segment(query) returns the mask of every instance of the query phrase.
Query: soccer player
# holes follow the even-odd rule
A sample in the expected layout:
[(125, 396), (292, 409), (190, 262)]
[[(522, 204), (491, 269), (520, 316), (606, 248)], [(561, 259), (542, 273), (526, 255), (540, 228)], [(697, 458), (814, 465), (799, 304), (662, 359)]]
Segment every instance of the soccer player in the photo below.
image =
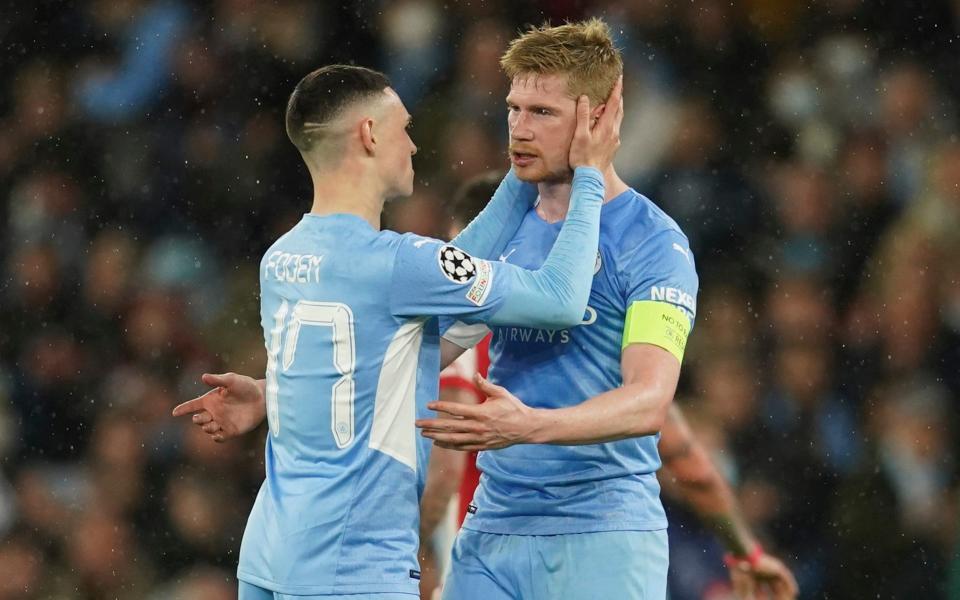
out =
[[(737, 598), (752, 598), (757, 591), (768, 589), (777, 599), (797, 596), (797, 585), (792, 573), (780, 560), (764, 551), (742, 516), (738, 502), (729, 485), (694, 435), (678, 406), (672, 405), (667, 415), (657, 444), (662, 466), (657, 478), (670, 484), (665, 489), (668, 495), (692, 508), (702, 523), (713, 532), (728, 552), (725, 560)], [(426, 573), (433, 563), (422, 559), (431, 556), (429, 535), (444, 516), (451, 497), (459, 490), (457, 524), (462, 523), (479, 481), (479, 472), (475, 466), (476, 452), (460, 452), (436, 447), (431, 454), (426, 486), (421, 503), (421, 565)], [(489, 336), (445, 369), (440, 376), (440, 400), (473, 405), (485, 399), (473, 381), (476, 374), (486, 377), (489, 361), (487, 356)], [(501, 177), (498, 173), (488, 173), (466, 182), (457, 193), (451, 208), (453, 222), (449, 237), (453, 237), (480, 212), (494, 193)], [(426, 577), (421, 583), (422, 594), (426, 582)]]
[[(610, 166), (605, 172), (605, 197), (590, 300), (582, 323), (572, 328), (493, 327), (490, 381), (479, 381), (488, 401), (476, 406), (438, 402), (427, 406), (459, 417), (418, 421), (424, 435), (442, 447), (481, 451), (477, 464), (483, 474), (470, 511), (456, 540), (443, 596), (450, 599), (499, 599), (665, 598), (668, 563), (667, 522), (659, 497), (657, 439), (675, 392), (687, 336), (693, 323), (698, 282), (687, 240), (674, 221), (647, 199), (627, 186)], [(540, 199), (501, 254), (501, 261), (529, 268), (541, 264), (555, 240), (562, 220), (568, 215), (571, 176), (561, 135), (576, 122), (576, 97), (604, 98), (622, 72), (622, 60), (603, 21), (596, 20), (533, 29), (512, 41), (500, 64), (512, 83), (506, 100), (512, 164), (520, 179), (538, 184)]]
[[(261, 314), (268, 360), (263, 388), (269, 432), (265, 451), (266, 475), (245, 529), (238, 566), (241, 599), (308, 597), (393, 600), (417, 595), (417, 531), (419, 479), (425, 455), (418, 448), (414, 425), (417, 397), (434, 397), (440, 362), (440, 327), (434, 315), (471, 323), (526, 323), (543, 327), (570, 327), (582, 318), (589, 289), (603, 190), (602, 175), (617, 147), (622, 104), (615, 89), (609, 111), (595, 106), (592, 127), (588, 98), (578, 99), (578, 123), (569, 133), (568, 167), (576, 171), (573, 182), (574, 207), (549, 258), (537, 271), (481, 259), (498, 254), (511, 233), (511, 214), (524, 214), (533, 196), (510, 174), (491, 202), (492, 207), (457, 239), (462, 248), (431, 239), (379, 230), (384, 201), (412, 193), (414, 145), (406, 132), (410, 116), (382, 73), (358, 67), (334, 65), (307, 74), (292, 92), (286, 112), (286, 129), (308, 167), (314, 186), (313, 210), (268, 249), (260, 264)], [(224, 393), (214, 393), (177, 407), (175, 414), (215, 415)]]

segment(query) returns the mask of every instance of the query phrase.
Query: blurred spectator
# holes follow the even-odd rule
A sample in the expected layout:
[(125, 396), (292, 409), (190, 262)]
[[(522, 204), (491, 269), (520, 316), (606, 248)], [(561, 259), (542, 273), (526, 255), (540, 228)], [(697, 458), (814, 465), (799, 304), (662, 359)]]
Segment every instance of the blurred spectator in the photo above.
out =
[[(946, 550), (952, 546), (955, 512), (945, 489), (954, 482), (955, 467), (953, 451), (948, 441), (953, 429), (946, 391), (932, 379), (918, 377), (877, 387), (876, 407), (869, 421), (876, 441), (871, 445), (872, 459), (864, 464), (858, 474), (846, 481), (839, 490), (831, 520), (836, 523), (839, 561), (834, 565), (833, 591), (838, 597), (877, 596), (905, 597), (916, 593), (937, 598), (944, 575)], [(916, 568), (889, 568), (892, 563), (915, 565)], [(896, 522), (896, 527), (885, 526)]]
[[(694, 428), (735, 483), (749, 522), (796, 567), (804, 598), (943, 597), (947, 566), (957, 554), (958, 435), (951, 409), (960, 397), (960, 146), (957, 136), (960, 66), (955, 56), (960, 10), (957, 2), (694, 2), (603, 0), (591, 2), (392, 2), (97, 0), (18, 4), (0, 22), (6, 57), (0, 65), (0, 349), (0, 598), (224, 598), (236, 595), (234, 572), (244, 517), (262, 478), (262, 434), (221, 447), (168, 415), (173, 405), (197, 391), (200, 372), (228, 368), (258, 376), (265, 369), (257, 284), (260, 253), (309, 207), (309, 180), (285, 134), (282, 117), (288, 92), (304, 73), (324, 63), (350, 61), (388, 71), (414, 117), (416, 188), (413, 198), (387, 206), (384, 224), (401, 231), (443, 235), (450, 226), (441, 211), (458, 185), (478, 172), (506, 168), (505, 82), (497, 60), (516, 31), (531, 23), (604, 14), (625, 51), (627, 119), (617, 165), (632, 185), (666, 210), (690, 236), (703, 286), (679, 394)], [(673, 600), (724, 597), (718, 553), (692, 519), (673, 508)]]

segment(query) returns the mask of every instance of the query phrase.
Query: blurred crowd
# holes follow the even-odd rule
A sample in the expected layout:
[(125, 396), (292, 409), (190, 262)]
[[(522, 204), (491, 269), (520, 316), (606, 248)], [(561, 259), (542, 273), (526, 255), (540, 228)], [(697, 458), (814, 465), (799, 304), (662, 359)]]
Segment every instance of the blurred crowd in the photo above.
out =
[[(0, 598), (230, 599), (240, 536), (262, 474), (262, 434), (218, 446), (189, 424), (169, 417), (172, 406), (201, 392), (200, 373), (227, 369), (261, 377), (265, 361), (258, 311), (257, 264), (266, 247), (310, 208), (310, 180), (282, 127), (286, 97), (303, 74), (329, 62), (353, 62), (385, 70), (414, 117), (417, 183), (413, 198), (387, 206), (386, 227), (439, 236), (449, 224), (445, 208), (458, 185), (483, 171), (506, 168), (505, 82), (497, 59), (522, 25), (597, 15), (609, 21), (624, 52), (626, 113), (617, 165), (622, 177), (677, 219), (691, 240), (701, 280), (698, 317), (677, 398), (700, 438), (736, 487), (747, 518), (767, 547), (794, 567), (805, 598), (947, 598), (957, 540), (960, 367), (960, 59), (960, 3), (955, 1), (767, 0), (450, 1), (426, 0), (314, 2), (307, 0), (93, 0), (8, 4), (0, 21), (0, 193)], [(730, 599), (720, 548), (683, 507), (670, 505), (673, 600)]]

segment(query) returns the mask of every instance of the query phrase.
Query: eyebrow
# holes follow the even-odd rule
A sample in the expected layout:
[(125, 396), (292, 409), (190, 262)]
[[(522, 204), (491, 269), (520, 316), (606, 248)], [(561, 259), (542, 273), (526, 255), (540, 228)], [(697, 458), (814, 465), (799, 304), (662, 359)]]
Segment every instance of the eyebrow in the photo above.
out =
[[(552, 112), (557, 112), (562, 109), (558, 106), (546, 104), (532, 104), (527, 107), (530, 110), (546, 110)], [(519, 106), (518, 102), (512, 101), (509, 97), (504, 100), (508, 107), (511, 106)]]

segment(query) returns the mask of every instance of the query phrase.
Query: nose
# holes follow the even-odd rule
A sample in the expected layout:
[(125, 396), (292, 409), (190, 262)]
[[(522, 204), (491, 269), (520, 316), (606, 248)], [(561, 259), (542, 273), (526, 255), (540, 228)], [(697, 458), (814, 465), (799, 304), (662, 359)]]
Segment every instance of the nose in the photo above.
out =
[(529, 141), (533, 139), (533, 131), (530, 129), (528, 121), (529, 117), (522, 111), (512, 114), (508, 120), (510, 139)]

